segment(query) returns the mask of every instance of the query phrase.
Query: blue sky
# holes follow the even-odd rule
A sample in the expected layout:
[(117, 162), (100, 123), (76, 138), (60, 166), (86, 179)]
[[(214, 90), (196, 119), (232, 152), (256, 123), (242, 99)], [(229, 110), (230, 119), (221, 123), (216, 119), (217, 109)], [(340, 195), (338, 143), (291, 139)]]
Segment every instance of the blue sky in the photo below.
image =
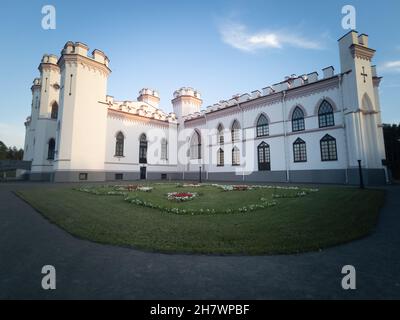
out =
[[(207, 0), (203, 1), (163, 0), (135, 1), (73, 0), (65, 1), (3, 0), (0, 4), (1, 47), (2, 75), (0, 79), (1, 100), (0, 111), (0, 139), (9, 145), (22, 146), (24, 137), (24, 121), (30, 112), (31, 97), (30, 88), (33, 78), (38, 76), (38, 65), (44, 52), (58, 54), (67, 40), (85, 42), (91, 49), (100, 48), (110, 57), (112, 73), (109, 80), (108, 93), (121, 100), (134, 100), (142, 87), (156, 88), (160, 93), (162, 109), (172, 111), (170, 100), (174, 90), (182, 86), (192, 86), (202, 92), (204, 107), (230, 97), (234, 94), (248, 92), (279, 82), (287, 75), (309, 73), (332, 64), (339, 73), (339, 63), (337, 39), (347, 32), (341, 28), (341, 8), (347, 4), (353, 5), (357, 11), (356, 31), (370, 35), (370, 46), (377, 50), (374, 62), (384, 79), (381, 85), (381, 100), (383, 121), (387, 123), (400, 123), (400, 35), (397, 27), (400, 10), (400, 0), (368, 1), (281, 1)], [(48, 4), (55, 5), (57, 16), (57, 30), (45, 30), (41, 29), (42, 7)]]

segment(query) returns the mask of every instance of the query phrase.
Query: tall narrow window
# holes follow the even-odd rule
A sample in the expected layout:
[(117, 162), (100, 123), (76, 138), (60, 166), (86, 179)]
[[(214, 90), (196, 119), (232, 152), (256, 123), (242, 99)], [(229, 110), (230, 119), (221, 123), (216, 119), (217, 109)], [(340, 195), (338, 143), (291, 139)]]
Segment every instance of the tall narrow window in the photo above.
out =
[(166, 139), (164, 137), (161, 141), (161, 160), (168, 160), (168, 144)]
[(200, 135), (196, 130), (191, 137), (190, 146), (190, 158), (193, 159), (201, 159), (201, 139)]
[(218, 144), (223, 145), (224, 143), (224, 129), (222, 125), (220, 123), (217, 129), (218, 133), (217, 134), (217, 138)]
[(58, 117), (58, 104), (55, 102), (54, 102), (51, 109), (51, 119), (57, 119)]
[(305, 162), (307, 161), (306, 142), (299, 138), (297, 138), (293, 145), (294, 162)]
[(305, 130), (304, 114), (300, 107), (296, 107), (293, 112), (292, 119), (292, 131), (301, 131)]
[(48, 155), (47, 159), (50, 160), (54, 160), (55, 156), (55, 140), (56, 139), (52, 138), (49, 140), (48, 147)]
[(232, 166), (239, 166), (240, 164), (240, 150), (235, 146), (232, 150)]
[(338, 159), (337, 156), (337, 152), (336, 139), (331, 136), (327, 134), (320, 140), (321, 158), (322, 161), (335, 161)]
[(235, 120), (232, 125), (231, 130), (231, 138), (233, 143), (236, 142), (238, 142), (240, 139), (240, 125), (238, 121), (236, 120)]
[(271, 170), (270, 152), (270, 148), (268, 144), (264, 142), (262, 142), (258, 147), (257, 149), (258, 153), (258, 167), (259, 171), (266, 171)]
[(269, 134), (269, 125), (268, 120), (265, 115), (262, 114), (258, 119), (257, 124), (256, 130), (257, 136), (258, 137), (268, 136)]
[(69, 92), (69, 96), (73, 95), (72, 94), (72, 82), (73, 76), (71, 73), (70, 77), (70, 81)]
[(318, 111), (319, 125), (320, 128), (332, 126), (334, 126), (334, 117), (333, 108), (331, 104), (328, 101), (324, 100), (321, 104)]
[(147, 145), (148, 147), (147, 139), (146, 135), (143, 133), (140, 137), (139, 154), (139, 163), (147, 163)]
[(217, 166), (224, 166), (224, 151), (220, 148), (217, 152)]
[(118, 132), (117, 136), (116, 137), (115, 154), (116, 157), (123, 157), (124, 155), (124, 136), (122, 132)]

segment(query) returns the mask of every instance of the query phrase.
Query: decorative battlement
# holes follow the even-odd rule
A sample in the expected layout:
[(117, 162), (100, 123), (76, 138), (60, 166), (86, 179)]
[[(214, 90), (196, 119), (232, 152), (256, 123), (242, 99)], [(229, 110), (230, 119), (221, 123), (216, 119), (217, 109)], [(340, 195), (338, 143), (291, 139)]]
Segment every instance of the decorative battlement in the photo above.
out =
[(190, 87), (182, 87), (174, 92), (174, 99), (176, 99), (182, 97), (193, 97), (198, 99), (201, 100), (201, 97), (200, 92)]
[(24, 123), (25, 127), (28, 127), (31, 123), (32, 117), (30, 116), (28, 117), (27, 117), (25, 122)]
[(146, 88), (144, 88), (139, 91), (139, 96), (148, 95), (149, 95), (159, 98), (159, 94), (158, 91), (152, 89)]
[(89, 50), (89, 47), (85, 44), (81, 42), (76, 42), (68, 41), (61, 52), (62, 56), (67, 55), (78, 55), (99, 63), (106, 66), (108, 69), (109, 65), (109, 59), (102, 50), (94, 49), (90, 57), (88, 54)]
[(137, 99), (138, 101), (145, 102), (157, 108), (159, 105), (160, 100), (159, 95), (159, 93), (155, 90), (147, 88), (144, 88), (139, 91), (139, 95)]
[(42, 58), (41, 63), (52, 64), (57, 65), (58, 59), (59, 58), (55, 55), (51, 54), (44, 54)]
[(354, 65), (354, 60), (357, 59), (360, 61), (364, 60), (370, 62), (375, 54), (375, 50), (368, 47), (368, 35), (364, 34), (359, 35), (357, 31), (352, 30), (338, 40), (339, 44), (340, 57), (341, 63), (341, 71), (345, 72), (353, 69)]
[(32, 92), (35, 89), (37, 89), (41, 87), (41, 79), (39, 78), (35, 78), (33, 81), (33, 83), (31, 87)]
[(41, 60), (41, 62), (38, 69), (41, 73), (45, 70), (49, 71), (53, 70), (54, 71), (59, 72), (59, 67), (57, 63), (58, 62), (58, 58), (56, 55), (50, 54), (44, 54)]
[(193, 114), (199, 112), (202, 104), (201, 96), (199, 92), (195, 89), (190, 87), (182, 87), (174, 92), (172, 102), (175, 114), (176, 114), (178, 119), (182, 119), (188, 115)]
[(231, 99), (225, 100), (220, 101), (220, 102), (207, 107), (202, 111), (193, 113), (185, 116), (185, 120), (188, 120), (204, 116), (204, 114), (235, 106), (239, 104), (254, 100), (260, 98), (268, 96), (285, 91), (301, 87), (309, 84), (316, 83), (323, 80), (331, 78), (335, 76), (333, 67), (331, 66), (322, 69), (323, 75), (323, 79), (319, 79), (319, 75), (316, 71), (308, 74), (304, 74), (300, 76), (294, 75), (288, 76), (282, 81), (271, 86), (266, 87), (261, 90), (255, 90), (250, 93), (238, 94), (234, 95)]
[[(168, 114), (148, 103), (144, 101), (115, 101), (113, 96), (107, 96), (106, 101), (109, 107), (109, 110), (124, 113), (125, 115), (129, 115), (136, 116), (144, 118), (157, 120), (172, 123), (176, 123), (176, 116), (173, 112)], [(146, 89), (144, 89), (139, 92), (141, 92)]]

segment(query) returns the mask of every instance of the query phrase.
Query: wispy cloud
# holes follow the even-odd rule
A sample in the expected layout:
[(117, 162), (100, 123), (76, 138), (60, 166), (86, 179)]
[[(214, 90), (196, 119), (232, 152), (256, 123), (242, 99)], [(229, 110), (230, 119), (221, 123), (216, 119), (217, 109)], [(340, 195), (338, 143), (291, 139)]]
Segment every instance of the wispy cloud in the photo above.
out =
[(296, 33), (279, 30), (273, 31), (264, 31), (250, 32), (246, 26), (240, 23), (232, 22), (225, 22), (221, 24), (219, 29), (223, 42), (237, 49), (248, 52), (253, 52), (262, 49), (274, 49), (288, 47), (294, 47), (306, 49), (311, 49), (315, 50), (323, 48), (322, 44), (317, 41), (308, 39)]
[(400, 72), (400, 60), (397, 60), (393, 61), (388, 61), (382, 64), (379, 69), (383, 71), (396, 72)]

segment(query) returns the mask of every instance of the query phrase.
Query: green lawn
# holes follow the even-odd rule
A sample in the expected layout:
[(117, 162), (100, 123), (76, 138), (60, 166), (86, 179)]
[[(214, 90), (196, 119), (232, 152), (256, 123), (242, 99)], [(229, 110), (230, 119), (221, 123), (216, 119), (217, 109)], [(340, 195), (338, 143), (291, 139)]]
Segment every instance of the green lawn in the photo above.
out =
[[(162, 252), (211, 253), (222, 254), (277, 254), (292, 253), (316, 250), (362, 237), (370, 233), (378, 218), (380, 208), (384, 201), (384, 192), (379, 190), (363, 190), (345, 187), (323, 187), (317, 192), (308, 192), (305, 197), (285, 198), (274, 198), (272, 194), (293, 196), (297, 191), (289, 190), (261, 189), (245, 191), (224, 191), (218, 188), (208, 186), (197, 188), (178, 187), (173, 184), (151, 184), (155, 189), (148, 193), (138, 191), (129, 193), (129, 197), (137, 198), (158, 206), (187, 208), (188, 212), (204, 208), (214, 208), (218, 212), (214, 214), (176, 214), (140, 206), (124, 201), (124, 195), (96, 195), (75, 190), (70, 187), (36, 188), (22, 190), (17, 193), (52, 222), (78, 237), (102, 243), (133, 247), (146, 250)], [(185, 203), (175, 203), (166, 199), (166, 192), (174, 192), (192, 191), (199, 193), (199, 197)], [(260, 198), (276, 201), (276, 205), (246, 212), (225, 213), (224, 208), (235, 208), (260, 203)]]

